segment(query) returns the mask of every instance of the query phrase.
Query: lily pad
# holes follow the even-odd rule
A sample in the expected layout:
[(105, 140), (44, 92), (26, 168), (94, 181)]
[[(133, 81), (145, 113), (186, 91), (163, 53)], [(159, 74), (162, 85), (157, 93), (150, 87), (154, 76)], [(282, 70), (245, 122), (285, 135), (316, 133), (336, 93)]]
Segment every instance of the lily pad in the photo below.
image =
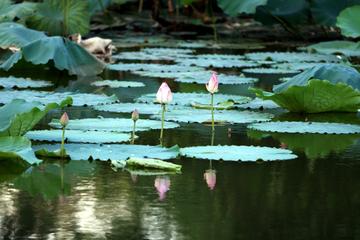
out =
[(303, 53), (295, 52), (259, 52), (257, 53), (251, 53), (245, 54), (245, 57), (251, 60), (258, 61), (265, 61), (263, 60), (269, 61), (269, 60), (277, 62), (339, 62), (339, 59), (332, 55), (318, 54)]
[[(208, 72), (185, 72), (183, 73), (177, 74), (175, 80), (177, 82), (187, 83), (206, 84), (209, 80), (210, 73)], [(258, 81), (258, 78), (246, 77), (243, 75), (236, 75), (218, 74), (219, 84), (222, 85), (231, 85), (246, 84), (250, 84)]]
[(255, 67), (259, 66), (259, 64), (255, 62), (242, 60), (234, 59), (210, 59), (197, 57), (195, 58), (186, 58), (177, 60), (177, 63), (181, 65), (188, 66), (210, 67), (219, 68), (232, 68)]
[(180, 171), (182, 166), (180, 165), (171, 163), (156, 159), (142, 158), (130, 157), (126, 162), (126, 167), (137, 168), (142, 168), (159, 169), (173, 171)]
[(15, 99), (24, 99), (27, 101), (34, 101), (39, 102), (43, 104), (48, 104), (54, 102), (59, 102), (64, 99), (70, 96), (73, 100), (72, 106), (92, 106), (102, 104), (107, 104), (116, 102), (118, 100), (115, 95), (109, 96), (105, 95), (82, 93), (60, 92), (33, 91), (31, 90), (15, 91), (5, 90), (0, 92), (0, 103), (8, 103)]
[(267, 147), (251, 146), (196, 146), (194, 147), (186, 147), (180, 149), (180, 154), (183, 156), (202, 159), (218, 160), (231, 161), (253, 161), (262, 160), (266, 161), (283, 160), (288, 160), (297, 158), (298, 157), (289, 150), (274, 148)]
[(205, 69), (198, 67), (192, 67), (177, 65), (152, 64), (152, 63), (147, 64), (143, 63), (118, 63), (116, 64), (111, 64), (107, 66), (109, 69), (119, 71), (129, 71), (133, 72), (137, 74), (135, 71), (166, 72), (171, 72), (175, 74), (175, 73), (180, 72), (186, 72), (201, 71)]
[(31, 164), (38, 163), (40, 162), (40, 160), (36, 158), (34, 153), (31, 147), (31, 142), (25, 137), (15, 136), (17, 137), (0, 137), (0, 158), (3, 160), (14, 158), (20, 158), (26, 161)]
[(246, 73), (259, 74), (293, 74), (301, 72), (299, 70), (291, 69), (272, 68), (271, 68), (247, 68), (242, 70), (242, 72)]
[[(133, 122), (129, 117), (129, 119), (123, 118), (88, 118), (86, 119), (74, 119), (70, 120), (66, 128), (66, 129), (87, 131), (91, 130), (92, 131), (119, 132), (132, 132)], [(144, 119), (139, 119), (136, 123), (136, 131), (147, 131), (153, 129), (161, 129), (161, 121)], [(51, 127), (58, 128), (62, 127), (58, 119), (53, 119), (49, 124)], [(167, 129), (180, 127), (175, 123), (170, 122), (166, 122), (163, 127)], [(84, 136), (87, 137), (88, 133)]]
[(35, 81), (28, 78), (19, 78), (11, 76), (9, 77), (0, 77), (0, 86), (4, 87), (5, 88), (39, 88), (51, 86), (53, 85), (52, 83), (47, 81), (37, 80)]
[[(189, 106), (194, 103), (201, 104), (209, 104), (211, 99), (211, 98), (210, 94), (204, 93), (173, 93), (173, 100), (170, 104), (170, 105), (174, 105)], [(239, 104), (246, 103), (250, 101), (250, 98), (248, 97), (236, 95), (214, 94), (214, 104), (219, 104), (223, 102), (232, 101), (237, 104)], [(156, 94), (145, 94), (147, 95), (143, 95), (137, 99), (138, 102), (147, 103), (151, 103), (156, 102)]]
[(259, 98), (255, 98), (249, 102), (244, 104), (237, 105), (237, 107), (245, 109), (273, 109), (281, 107), (273, 101), (271, 100), (263, 100)]
[[(214, 118), (216, 123), (248, 123), (257, 122), (270, 121), (273, 115), (268, 113), (262, 113), (247, 111), (223, 110), (225, 111), (215, 111)], [(199, 109), (187, 108), (181, 108), (177, 109), (173, 109), (165, 113), (165, 120), (168, 121), (180, 122), (191, 123), (211, 123), (211, 114), (210, 110)], [(150, 118), (161, 119), (160, 114), (156, 115), (152, 115)]]
[(141, 51), (151, 54), (156, 55), (162, 55), (175, 56), (185, 54), (191, 54), (195, 52), (193, 49), (174, 48), (173, 48), (145, 48)]
[(235, 105), (233, 101), (228, 101), (224, 102), (221, 103), (217, 104), (216, 104), (213, 106), (209, 104), (203, 104), (193, 103), (190, 105), (194, 108), (201, 109), (207, 109), (209, 110), (213, 108), (216, 110), (224, 110), (231, 109), (235, 108)]
[[(66, 144), (65, 148), (67, 153), (72, 160), (86, 160), (90, 159), (106, 161), (109, 160), (126, 160), (131, 157), (146, 158), (153, 158), (165, 160), (175, 158), (179, 155), (179, 149), (177, 145), (171, 148), (164, 148), (159, 146), (137, 145), (111, 144)], [(37, 145), (33, 147), (36, 150), (46, 149), (47, 151), (52, 152), (60, 148), (60, 145)], [(37, 154), (44, 151), (36, 151)]]
[[(70, 130), (65, 130), (65, 139), (67, 142), (90, 143), (118, 143), (130, 141), (132, 135), (118, 132), (100, 131), (92, 131)], [(40, 141), (61, 142), (62, 136), (62, 130), (38, 130), (36, 131), (31, 131), (27, 132), (25, 136), (33, 140)]]
[(297, 62), (299, 63), (293, 62), (295, 63), (283, 63), (273, 64), (272, 67), (273, 68), (285, 69), (286, 70), (302, 71), (316, 66), (324, 65), (327, 63), (315, 63)]
[(317, 52), (325, 54), (334, 54), (339, 53), (352, 57), (359, 57), (360, 55), (360, 42), (342, 41), (337, 40), (339, 41), (332, 41), (322, 42), (308, 46), (307, 49), (314, 50)]
[(115, 59), (128, 60), (142, 60), (146, 61), (163, 60), (168, 60), (166, 61), (174, 60), (175, 58), (170, 56), (164, 55), (154, 55), (150, 53), (142, 52), (122, 52), (118, 54), (111, 57)]
[(141, 82), (127, 81), (109, 80), (104, 80), (102, 81), (96, 81), (92, 83), (91, 84), (91, 85), (99, 87), (106, 86), (112, 88), (127, 88), (144, 87), (145, 85), (145, 84)]
[(113, 103), (115, 104), (99, 105), (92, 107), (96, 110), (101, 111), (111, 112), (122, 113), (130, 113), (135, 110), (133, 109), (138, 109), (141, 113), (142, 114), (156, 114), (161, 111), (161, 108), (159, 104), (143, 103)]
[(329, 134), (356, 134), (360, 133), (360, 125), (348, 124), (337, 123), (315, 122), (268, 122), (266, 123), (257, 123), (249, 125), (248, 128), (260, 131), (272, 132), (289, 133), (308, 133)]

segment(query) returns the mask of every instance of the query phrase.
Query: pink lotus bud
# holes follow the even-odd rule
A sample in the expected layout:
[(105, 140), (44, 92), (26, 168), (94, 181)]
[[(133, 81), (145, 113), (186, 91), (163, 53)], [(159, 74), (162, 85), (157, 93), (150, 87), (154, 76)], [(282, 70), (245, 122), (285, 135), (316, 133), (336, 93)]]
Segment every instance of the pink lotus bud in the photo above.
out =
[(60, 119), (60, 124), (64, 127), (66, 127), (68, 125), (69, 119), (69, 118), (66, 112), (64, 112)]
[(166, 82), (163, 82), (160, 87), (156, 95), (156, 99), (158, 103), (165, 104), (170, 103), (172, 100), (172, 94), (171, 90), (167, 84)]
[(137, 121), (139, 118), (139, 113), (137, 109), (135, 109), (132, 113), (131, 117), (133, 121)]
[(166, 196), (166, 192), (170, 190), (170, 181), (169, 177), (156, 177), (154, 185), (156, 188), (159, 195), (159, 200), (164, 200)]
[(212, 75), (209, 81), (206, 85), (206, 87), (207, 91), (208, 91), (212, 94), (213, 94), (218, 91), (218, 86), (219, 84), (217, 74), (216, 72), (212, 72)]
[(212, 169), (208, 169), (204, 174), (204, 178), (207, 184), (211, 191), (212, 190), (215, 188), (216, 182), (216, 171)]

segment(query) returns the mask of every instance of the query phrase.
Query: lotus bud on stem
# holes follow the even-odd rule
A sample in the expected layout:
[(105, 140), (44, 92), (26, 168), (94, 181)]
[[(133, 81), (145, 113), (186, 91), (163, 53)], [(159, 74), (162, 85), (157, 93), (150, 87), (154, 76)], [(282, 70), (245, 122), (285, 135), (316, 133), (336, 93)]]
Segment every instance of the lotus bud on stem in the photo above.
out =
[(161, 104), (162, 114), (161, 123), (160, 142), (161, 147), (163, 144), (163, 136), (164, 122), (165, 118), (166, 104), (167, 104), (171, 102), (173, 97), (172, 94), (171, 90), (167, 84), (166, 82), (163, 82), (160, 87), (156, 95), (156, 101)]
[(133, 121), (133, 128), (132, 135), (131, 144), (134, 144), (135, 139), (136, 123), (136, 122), (139, 118), (139, 113), (137, 109), (135, 109), (132, 113), (131, 117)]
[(62, 127), (62, 135), (61, 146), (60, 151), (61, 157), (64, 157), (65, 153), (65, 147), (64, 149), (65, 141), (65, 129), (68, 124), (69, 120), (69, 118), (66, 112), (64, 112), (60, 119), (60, 123)]
[(216, 130), (215, 129), (214, 110), (214, 95), (218, 90), (219, 81), (218, 80), (217, 73), (213, 71), (211, 77), (206, 85), (207, 92), (208, 91), (211, 95), (211, 106), (212, 124), (212, 131)]

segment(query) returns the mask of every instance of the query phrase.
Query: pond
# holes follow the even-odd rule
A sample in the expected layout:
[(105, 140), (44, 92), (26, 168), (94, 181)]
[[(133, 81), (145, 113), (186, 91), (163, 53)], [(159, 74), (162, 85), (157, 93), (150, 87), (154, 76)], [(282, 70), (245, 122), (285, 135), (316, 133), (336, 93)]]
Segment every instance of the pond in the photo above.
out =
[[(83, 160), (79, 161), (45, 161), (38, 165), (29, 167), (19, 160), (5, 161), (0, 165), (1, 176), (0, 191), (0, 235), (5, 239), (13, 238), (66, 239), (293, 239), (356, 239), (360, 237), (360, 156), (359, 135), (354, 134), (266, 133), (246, 128), (250, 123), (243, 123), (232, 124), (224, 123), (215, 126), (214, 145), (239, 145), (272, 147), (291, 150), (298, 158), (290, 160), (268, 161), (220, 161), (183, 157), (178, 157), (169, 161), (182, 165), (181, 173), (117, 168), (111, 165), (110, 161)], [(121, 103), (129, 103), (146, 94), (155, 94), (163, 80), (168, 83), (172, 91), (184, 93), (199, 92), (207, 94), (203, 102), (211, 101), (204, 84), (172, 80), (180, 73), (172, 72), (168, 78), (144, 76), (155, 72), (151, 69), (138, 74), (126, 71), (108, 70), (98, 77), (75, 78), (54, 69), (40, 69), (36, 71), (14, 71), (9, 74), (18, 77), (27, 77), (49, 81), (53, 84), (39, 89), (44, 91), (89, 93), (115, 95)], [(178, 146), (183, 147), (210, 145), (212, 137), (211, 124), (189, 123), (181, 121), (178, 128), (165, 129), (163, 142), (166, 147)], [(260, 79), (254, 83), (220, 85), (218, 94), (228, 94), (255, 97), (247, 88), (256, 87), (271, 91), (273, 85), (280, 83), (281, 78), (293, 76), (297, 72), (275, 73), (271, 72), (255, 73), (244, 71), (246, 77)], [(275, 120), (311, 122), (312, 121), (353, 124), (360, 124), (359, 114), (349, 113), (307, 115), (291, 114), (279, 108), (263, 109), (259, 107), (250, 111), (265, 114), (273, 114)], [(295, 51), (299, 45), (264, 43), (263, 49), (230, 48), (231, 44), (217, 49), (202, 46), (200, 40), (197, 48), (178, 48), (191, 50), (194, 57), (193, 62), (184, 60), (183, 65), (192, 68), (197, 64), (195, 56), (207, 54), (230, 54), (242, 57), (245, 53), (275, 51)], [(74, 106), (65, 109), (71, 119), (98, 118), (130, 118), (132, 109), (121, 113), (97, 110), (90, 106)], [(159, 128), (147, 131), (137, 132), (136, 144), (155, 146), (159, 144)], [(119, 62), (130, 63), (152, 63), (173, 64), (173, 60), (159, 57), (155, 59), (137, 59), (133, 53), (115, 59), (113, 65)], [(205, 60), (204, 66), (219, 72), (219, 81), (222, 82), (222, 74), (239, 74), (239, 69), (249, 68), (244, 62), (242, 66), (210, 68)], [(92, 83), (103, 80), (136, 81), (135, 87), (125, 87), (111, 88), (105, 85)], [(48, 123), (53, 119), (59, 119), (63, 111), (57, 110), (51, 112), (36, 126), (37, 130), (50, 129)], [(154, 49), (140, 56), (169, 56), (169, 52)], [(139, 52), (144, 50), (143, 45), (118, 49), (122, 52), (134, 51)], [(269, 60), (265, 58), (252, 61), (259, 67), (266, 67)], [(149, 119), (151, 115), (146, 113), (147, 109), (139, 109), (141, 119)], [(34, 147), (49, 142), (31, 141)], [(115, 39), (119, 47), (124, 39)], [(198, 117), (195, 110), (191, 118)], [(187, 54), (180, 51), (173, 55)], [(1, 76), (10, 76), (4, 71)], [(229, 59), (221, 64), (229, 64)]]

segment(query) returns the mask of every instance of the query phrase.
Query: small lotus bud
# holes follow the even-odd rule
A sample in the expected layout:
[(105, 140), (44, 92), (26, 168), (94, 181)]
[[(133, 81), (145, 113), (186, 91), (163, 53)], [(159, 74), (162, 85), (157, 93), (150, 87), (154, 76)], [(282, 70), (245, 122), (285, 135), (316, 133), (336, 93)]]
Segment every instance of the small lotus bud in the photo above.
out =
[(173, 97), (172, 98), (172, 93), (170, 88), (169, 87), (166, 82), (163, 82), (160, 87), (156, 95), (157, 102), (161, 103), (162, 104), (166, 104), (171, 102)]
[(64, 112), (60, 119), (60, 124), (64, 127), (66, 127), (68, 125), (69, 119), (69, 118), (66, 112)]
[(139, 113), (137, 109), (136, 109), (132, 112), (131, 117), (133, 121), (137, 121), (139, 118)]
[(212, 75), (209, 81), (206, 85), (206, 89), (212, 94), (213, 94), (218, 91), (218, 86), (219, 84), (217, 74), (216, 72), (212, 72)]

